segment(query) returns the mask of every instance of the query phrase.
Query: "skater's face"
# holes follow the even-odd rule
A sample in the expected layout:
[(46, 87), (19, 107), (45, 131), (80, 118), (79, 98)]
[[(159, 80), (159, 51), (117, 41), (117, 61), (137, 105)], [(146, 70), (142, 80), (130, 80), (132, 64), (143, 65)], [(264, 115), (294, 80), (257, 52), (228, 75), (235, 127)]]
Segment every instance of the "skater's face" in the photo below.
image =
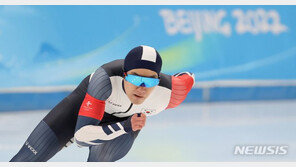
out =
[[(151, 94), (155, 87), (147, 87), (137, 86), (125, 80), (124, 81), (124, 86), (125, 92), (128, 97), (133, 104), (140, 104), (144, 102), (147, 97)], [(134, 69), (127, 72), (127, 74), (128, 74), (145, 77), (154, 78), (158, 78), (158, 77), (157, 73), (148, 69)]]

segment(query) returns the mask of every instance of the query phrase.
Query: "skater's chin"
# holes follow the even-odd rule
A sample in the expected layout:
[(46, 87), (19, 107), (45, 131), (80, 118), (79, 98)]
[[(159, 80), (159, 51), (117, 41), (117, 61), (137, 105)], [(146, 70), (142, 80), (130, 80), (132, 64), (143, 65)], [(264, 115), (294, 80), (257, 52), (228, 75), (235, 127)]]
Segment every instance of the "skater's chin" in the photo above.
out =
[(131, 99), (130, 99), (132, 103), (138, 105), (138, 104), (142, 104), (145, 100), (146, 98), (144, 96), (140, 96), (135, 94), (133, 94)]

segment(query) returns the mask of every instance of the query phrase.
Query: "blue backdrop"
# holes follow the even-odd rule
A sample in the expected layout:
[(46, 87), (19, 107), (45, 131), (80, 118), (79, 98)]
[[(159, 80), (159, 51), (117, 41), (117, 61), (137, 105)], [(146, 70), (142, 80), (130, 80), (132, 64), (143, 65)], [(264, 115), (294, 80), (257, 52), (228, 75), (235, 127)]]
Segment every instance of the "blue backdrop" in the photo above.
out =
[[(103, 64), (112, 60), (124, 58), (128, 51), (134, 47), (142, 44), (152, 46), (159, 50), (164, 62), (163, 72), (170, 74), (185, 70), (195, 72), (197, 81), (232, 80), (291, 80), (296, 79), (296, 36), (295, 32), (296, 26), (296, 6), (291, 6), (0, 6), (0, 88), (4, 89), (17, 87), (38, 86), (76, 85), (86, 76)], [(195, 95), (197, 99), (202, 95)]]
[(86, 75), (90, 73), (102, 64), (114, 59), (123, 58), (130, 49), (141, 44), (153, 46), (159, 50), (164, 60), (163, 72), (171, 74), (183, 70), (189, 70), (196, 73), (197, 80), (201, 81), (212, 80), (237, 79), (296, 79), (296, 36), (295, 32), (296, 26), (296, 6), (291, 6), (0, 6), (0, 73), (1, 79), (0, 88), (27, 86), (76, 85)]

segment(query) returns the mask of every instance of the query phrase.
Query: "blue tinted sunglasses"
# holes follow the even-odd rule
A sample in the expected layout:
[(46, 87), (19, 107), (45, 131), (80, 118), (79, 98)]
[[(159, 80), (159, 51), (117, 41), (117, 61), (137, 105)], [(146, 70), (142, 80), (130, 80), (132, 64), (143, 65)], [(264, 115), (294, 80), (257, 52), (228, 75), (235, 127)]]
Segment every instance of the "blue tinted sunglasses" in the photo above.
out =
[(127, 74), (127, 77), (126, 75), (125, 80), (131, 83), (136, 86), (146, 87), (150, 88), (148, 87), (153, 87), (159, 84), (159, 79), (157, 78), (152, 78), (139, 76), (135, 75)]

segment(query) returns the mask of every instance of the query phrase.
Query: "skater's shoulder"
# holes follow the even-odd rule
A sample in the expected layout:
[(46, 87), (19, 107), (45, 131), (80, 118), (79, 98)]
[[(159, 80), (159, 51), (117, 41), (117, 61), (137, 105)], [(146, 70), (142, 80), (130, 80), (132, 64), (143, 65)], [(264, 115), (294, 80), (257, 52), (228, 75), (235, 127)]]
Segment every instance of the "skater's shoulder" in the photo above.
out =
[(165, 74), (164, 73), (160, 73), (160, 81), (158, 86), (163, 87), (168, 89), (172, 89), (171, 75)]
[(112, 61), (105, 64), (101, 66), (109, 76), (109, 77), (114, 76), (123, 76), (123, 69), (124, 59), (119, 59)]

